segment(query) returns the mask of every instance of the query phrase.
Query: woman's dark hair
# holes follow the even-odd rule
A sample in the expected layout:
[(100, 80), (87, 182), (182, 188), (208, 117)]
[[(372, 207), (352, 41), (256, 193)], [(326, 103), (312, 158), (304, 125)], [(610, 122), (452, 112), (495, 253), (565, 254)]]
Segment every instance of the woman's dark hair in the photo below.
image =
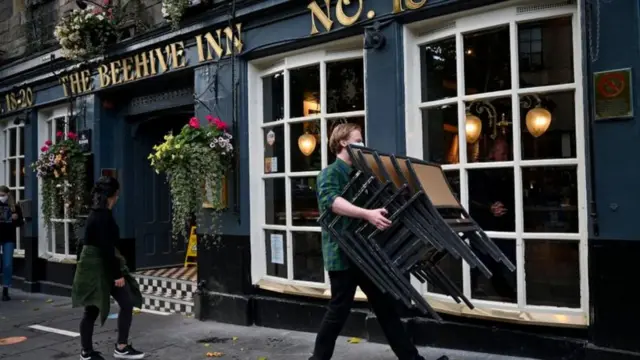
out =
[(118, 180), (112, 177), (106, 176), (101, 176), (95, 184), (91, 192), (92, 206), (93, 209), (103, 209), (107, 208), (107, 200), (112, 197), (116, 194), (120, 187)]

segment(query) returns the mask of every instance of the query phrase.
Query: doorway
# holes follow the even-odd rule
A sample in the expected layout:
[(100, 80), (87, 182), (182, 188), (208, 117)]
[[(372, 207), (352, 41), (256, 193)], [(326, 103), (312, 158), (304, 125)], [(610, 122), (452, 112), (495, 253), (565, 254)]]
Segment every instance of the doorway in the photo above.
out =
[(135, 239), (135, 254), (137, 269), (143, 269), (169, 267), (183, 264), (186, 246), (184, 238), (172, 239), (172, 205), (169, 186), (165, 174), (156, 174), (149, 162), (148, 157), (153, 151), (153, 146), (162, 142), (166, 134), (170, 132), (177, 134), (193, 115), (193, 106), (136, 116), (130, 120), (134, 122), (133, 143), (133, 180), (135, 199), (134, 225)]

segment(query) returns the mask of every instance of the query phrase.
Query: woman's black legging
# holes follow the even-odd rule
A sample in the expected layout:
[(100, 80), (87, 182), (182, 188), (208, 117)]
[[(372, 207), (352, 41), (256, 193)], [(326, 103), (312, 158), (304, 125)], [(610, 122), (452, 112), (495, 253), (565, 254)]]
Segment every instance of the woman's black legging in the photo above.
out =
[[(116, 300), (119, 305), (120, 309), (118, 317), (118, 344), (128, 344), (129, 333), (132, 321), (133, 304), (129, 294), (125, 287), (116, 287), (114, 286), (111, 292), (111, 296)], [(95, 322), (99, 315), (99, 309), (94, 306), (87, 306), (85, 308), (83, 317), (80, 323), (80, 328), (81, 346), (84, 351), (91, 351), (93, 348), (92, 338)]]

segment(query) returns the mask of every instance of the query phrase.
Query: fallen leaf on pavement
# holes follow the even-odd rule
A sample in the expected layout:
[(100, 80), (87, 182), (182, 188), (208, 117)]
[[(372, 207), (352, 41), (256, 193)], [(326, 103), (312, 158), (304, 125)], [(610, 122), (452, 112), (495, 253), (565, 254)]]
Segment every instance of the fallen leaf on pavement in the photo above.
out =
[(141, 312), (141, 310), (139, 309), (134, 308), (133, 313), (134, 314), (140, 314)]
[(238, 340), (238, 337), (234, 336), (233, 338), (232, 336), (232, 339), (234, 342)]
[(209, 352), (205, 354), (207, 355), (205, 356), (210, 357), (222, 357), (224, 354), (221, 352)]
[(209, 343), (205, 343), (204, 346), (204, 347), (208, 347), (211, 345)]
[(258, 356), (258, 360), (268, 360), (267, 357), (260, 356), (259, 358)]
[(353, 337), (351, 338), (347, 341), (349, 344), (358, 344), (362, 341), (361, 340), (360, 338)]
[(49, 299), (45, 301), (47, 302), (45, 303), (52, 303), (55, 301), (51, 299)]

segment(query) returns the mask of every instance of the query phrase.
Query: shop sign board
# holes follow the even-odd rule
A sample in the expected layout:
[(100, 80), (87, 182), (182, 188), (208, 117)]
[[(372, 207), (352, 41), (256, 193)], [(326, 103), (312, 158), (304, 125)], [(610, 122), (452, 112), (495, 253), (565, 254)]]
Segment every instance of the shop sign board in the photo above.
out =
[(632, 72), (630, 67), (622, 69), (611, 70), (594, 73), (594, 89), (595, 97), (594, 101), (595, 113), (595, 120), (627, 118), (633, 117), (634, 112), (633, 103)]

